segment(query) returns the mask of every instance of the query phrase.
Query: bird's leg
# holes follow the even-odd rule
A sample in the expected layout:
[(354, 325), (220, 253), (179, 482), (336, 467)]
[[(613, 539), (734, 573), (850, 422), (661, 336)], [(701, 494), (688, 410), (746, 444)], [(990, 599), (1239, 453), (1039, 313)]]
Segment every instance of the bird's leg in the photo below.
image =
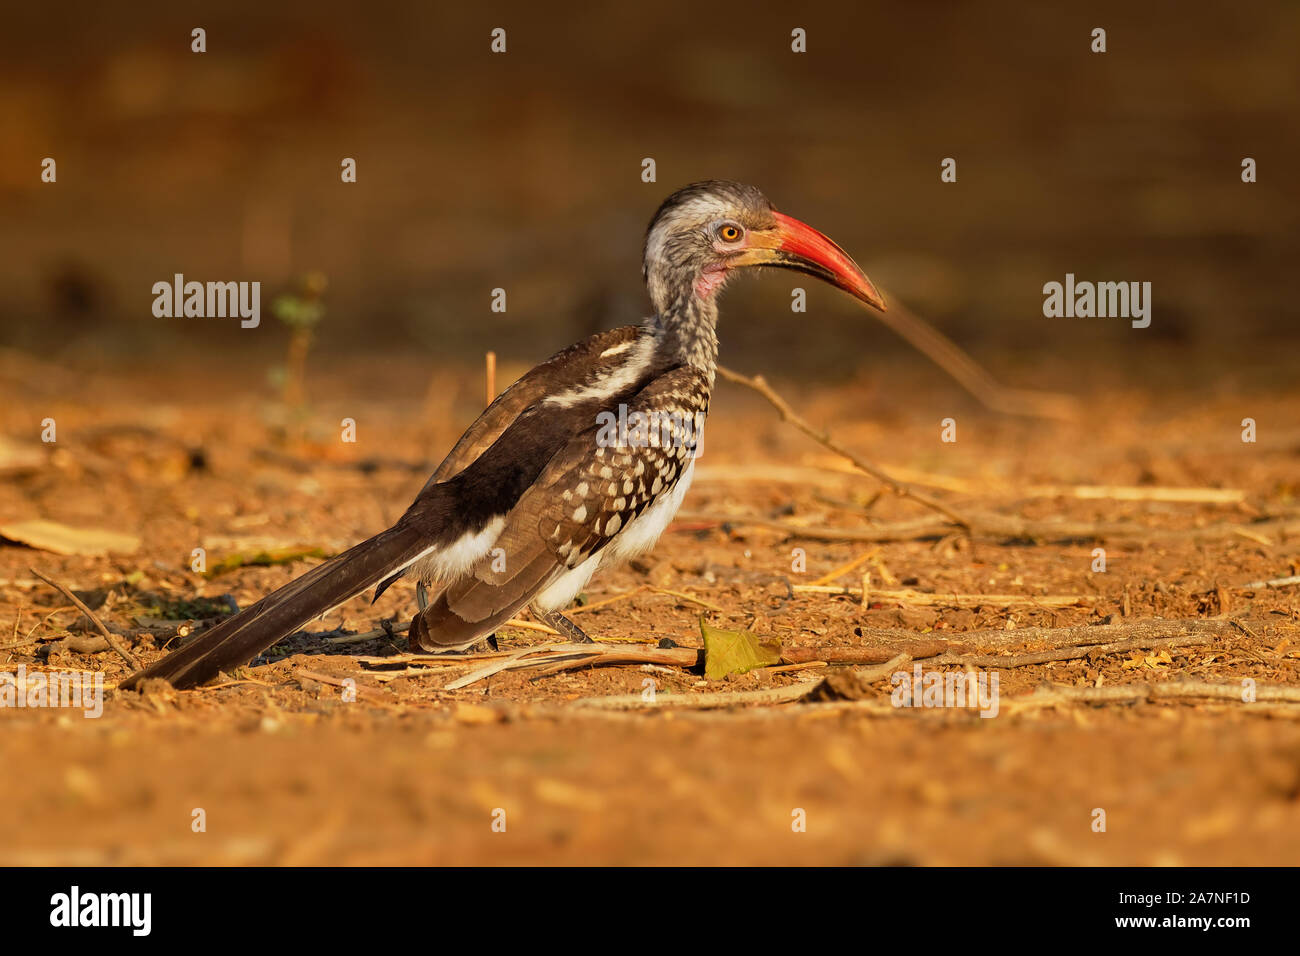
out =
[(576, 643), (596, 643), (578, 625), (557, 610), (545, 612), (537, 612), (540, 621)]

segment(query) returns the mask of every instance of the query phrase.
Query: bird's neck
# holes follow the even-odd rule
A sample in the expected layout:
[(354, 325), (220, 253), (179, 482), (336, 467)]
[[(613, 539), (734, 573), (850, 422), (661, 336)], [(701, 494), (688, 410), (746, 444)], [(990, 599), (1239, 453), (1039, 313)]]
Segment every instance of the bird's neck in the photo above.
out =
[(659, 351), (676, 364), (690, 365), (704, 371), (711, 386), (715, 376), (718, 355), (717, 322), (717, 305), (713, 296), (684, 295), (664, 305), (646, 322), (657, 339)]

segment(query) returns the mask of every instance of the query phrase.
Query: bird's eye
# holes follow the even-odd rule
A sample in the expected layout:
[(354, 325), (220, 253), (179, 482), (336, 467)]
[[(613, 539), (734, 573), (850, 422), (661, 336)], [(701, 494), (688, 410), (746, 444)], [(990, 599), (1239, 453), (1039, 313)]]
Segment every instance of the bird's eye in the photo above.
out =
[(739, 241), (742, 236), (742, 229), (737, 225), (733, 223), (725, 223), (717, 228), (717, 233), (718, 238), (727, 243), (733, 243)]

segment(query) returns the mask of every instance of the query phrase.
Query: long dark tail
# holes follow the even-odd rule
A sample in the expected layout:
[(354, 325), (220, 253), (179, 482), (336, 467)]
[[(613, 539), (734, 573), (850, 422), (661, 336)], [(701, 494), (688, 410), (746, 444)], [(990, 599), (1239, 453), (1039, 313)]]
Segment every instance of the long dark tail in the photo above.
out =
[(163, 678), (178, 688), (187, 688), (205, 682), (223, 671), (248, 663), (254, 656), (334, 607), (376, 585), (386, 577), (412, 563), (431, 547), (430, 536), (413, 522), (402, 522), (315, 568), (214, 627), (186, 645), (132, 675), (119, 686), (130, 690), (145, 678)]

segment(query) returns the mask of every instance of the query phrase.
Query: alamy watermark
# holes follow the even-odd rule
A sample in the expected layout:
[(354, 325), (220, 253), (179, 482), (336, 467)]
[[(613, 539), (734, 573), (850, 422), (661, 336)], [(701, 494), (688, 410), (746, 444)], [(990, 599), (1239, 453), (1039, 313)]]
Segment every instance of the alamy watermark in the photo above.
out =
[(1068, 317), (1129, 318), (1133, 328), (1147, 328), (1151, 321), (1151, 282), (1107, 282), (1075, 281), (1074, 273), (1066, 273), (1065, 283), (1050, 281), (1043, 286), (1044, 301), (1043, 312), (1044, 317)]
[(148, 936), (151, 932), (152, 893), (147, 892), (95, 893), (82, 891), (78, 885), (72, 885), (67, 893), (54, 893), (50, 899), (51, 910), (49, 920), (51, 926), (61, 928), (92, 927), (112, 927), (129, 928), (134, 936)]
[(640, 448), (687, 448), (692, 459), (702, 456), (702, 435), (705, 419), (704, 413), (630, 411), (625, 403), (620, 403), (617, 411), (602, 411), (595, 416), (598, 429), (596, 441), (598, 447)]
[(216, 318), (238, 317), (242, 328), (256, 328), (260, 323), (260, 281), (185, 282), (183, 274), (177, 272), (171, 282), (161, 281), (154, 284), (152, 290), (154, 296), (153, 315), (160, 318), (183, 317)]
[(0, 708), (80, 708), (86, 718), (99, 718), (103, 711), (103, 673), (77, 671), (55, 672), (28, 672), (25, 665), (19, 665), (16, 673), (0, 672)]
[(924, 671), (920, 663), (915, 663), (912, 671), (897, 671), (891, 677), (892, 686), (891, 703), (896, 707), (941, 708), (967, 708), (978, 709), (982, 718), (996, 717), (999, 711), (999, 674), (995, 672), (973, 671)]

